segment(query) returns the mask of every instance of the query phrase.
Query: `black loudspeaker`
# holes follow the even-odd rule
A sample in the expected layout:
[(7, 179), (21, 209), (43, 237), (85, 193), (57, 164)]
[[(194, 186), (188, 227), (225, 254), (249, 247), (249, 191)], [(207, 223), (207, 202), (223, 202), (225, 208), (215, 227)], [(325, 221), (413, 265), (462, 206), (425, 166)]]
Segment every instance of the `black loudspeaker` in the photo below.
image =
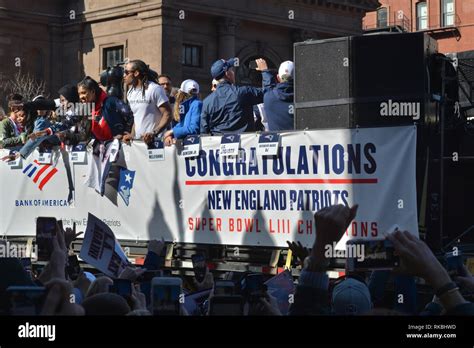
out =
[(455, 63), (459, 85), (459, 104), (461, 108), (466, 114), (466, 116), (471, 118), (474, 117), (474, 49), (473, 51), (469, 51), (454, 53), (450, 55), (455, 61)]
[(435, 115), (436, 109), (430, 97), (430, 77), (429, 66), (430, 56), (437, 52), (437, 42), (425, 33), (395, 34), (383, 34), (340, 38), (296, 43), (294, 47), (295, 71), (295, 129), (304, 129), (374, 127), (409, 124), (415, 121), (422, 122), (428, 115)]

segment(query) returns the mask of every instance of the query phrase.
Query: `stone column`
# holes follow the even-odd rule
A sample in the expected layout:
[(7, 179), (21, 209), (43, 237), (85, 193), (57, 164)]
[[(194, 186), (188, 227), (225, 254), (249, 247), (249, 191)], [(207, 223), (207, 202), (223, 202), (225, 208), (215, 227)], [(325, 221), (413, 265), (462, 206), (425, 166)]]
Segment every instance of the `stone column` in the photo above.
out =
[(235, 37), (236, 29), (239, 23), (236, 19), (230, 18), (223, 18), (218, 21), (218, 58), (229, 59), (227, 58), (235, 57), (236, 52), (235, 41)]
[(162, 58), (161, 73), (165, 73), (171, 76), (175, 88), (180, 86), (177, 84), (182, 80), (183, 76), (182, 67), (182, 56), (184, 27), (184, 19), (180, 19), (178, 10), (167, 8), (162, 8), (162, 17), (163, 21), (161, 45), (162, 47)]

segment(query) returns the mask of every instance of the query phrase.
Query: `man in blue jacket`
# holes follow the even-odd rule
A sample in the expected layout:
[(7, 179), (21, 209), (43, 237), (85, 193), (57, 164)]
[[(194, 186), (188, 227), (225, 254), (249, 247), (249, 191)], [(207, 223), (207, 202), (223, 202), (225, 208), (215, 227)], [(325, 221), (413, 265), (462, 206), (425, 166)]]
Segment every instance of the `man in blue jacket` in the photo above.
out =
[(264, 89), (247, 86), (235, 86), (235, 75), (234, 68), (238, 61), (235, 57), (226, 61), (222, 59), (217, 61), (212, 65), (211, 70), (212, 78), (218, 81), (217, 89), (203, 101), (203, 106), (201, 115), (200, 132), (203, 134), (212, 134), (235, 133), (252, 132), (256, 131), (253, 113), (253, 106), (263, 102)]
[(281, 64), (276, 78), (268, 69), (267, 62), (263, 59), (257, 59), (257, 69), (262, 72), (263, 82), (263, 87), (265, 91), (264, 100), (264, 109), (269, 131), (273, 131), (294, 130), (293, 106), (294, 98), (294, 86), (293, 82), (294, 72), (294, 63), (290, 61), (286, 61)]

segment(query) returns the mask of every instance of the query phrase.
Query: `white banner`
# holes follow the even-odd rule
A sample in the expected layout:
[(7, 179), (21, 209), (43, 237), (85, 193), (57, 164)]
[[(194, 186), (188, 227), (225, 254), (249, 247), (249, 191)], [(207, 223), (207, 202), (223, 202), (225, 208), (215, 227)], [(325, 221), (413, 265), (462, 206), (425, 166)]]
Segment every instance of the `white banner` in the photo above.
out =
[(0, 164), (1, 186), (0, 233), (4, 235), (34, 235), (36, 216), (53, 216), (63, 219), (65, 227), (76, 221), (78, 230), (86, 229), (89, 212), (103, 220), (120, 240), (144, 240), (164, 238), (169, 241), (234, 245), (285, 246), (287, 240), (301, 241), (305, 246), (312, 246), (315, 237), (314, 212), (324, 207), (335, 204), (359, 205), (357, 217), (348, 229), (341, 243), (352, 237), (376, 238), (395, 224), (418, 235), (415, 174), (416, 130), (413, 126), (345, 130), (326, 130), (280, 133), (280, 148), (277, 156), (262, 156), (257, 153), (259, 134), (241, 134), (239, 156), (218, 156), (222, 137), (202, 137), (200, 157), (186, 158), (180, 155), (182, 148), (165, 147), (165, 160), (150, 162), (145, 144), (136, 141), (132, 146), (123, 146), (116, 165), (112, 167), (103, 196), (84, 185), (91, 160), (91, 153), (89, 148), (87, 162), (73, 164), (69, 155), (53, 156), (53, 165), (40, 164), (33, 155), (16, 167)]

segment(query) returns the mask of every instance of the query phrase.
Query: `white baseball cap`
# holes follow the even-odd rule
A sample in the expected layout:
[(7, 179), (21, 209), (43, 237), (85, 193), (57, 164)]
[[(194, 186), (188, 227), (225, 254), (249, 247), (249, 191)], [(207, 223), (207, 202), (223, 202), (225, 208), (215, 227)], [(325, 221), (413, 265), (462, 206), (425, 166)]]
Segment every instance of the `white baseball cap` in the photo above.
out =
[(294, 63), (291, 61), (284, 61), (280, 66), (278, 72), (278, 74), (280, 77), (284, 75), (288, 75), (293, 76), (294, 68)]
[(199, 92), (199, 84), (195, 81), (191, 79), (186, 79), (188, 80), (183, 81), (180, 88), (181, 91), (189, 94), (193, 90), (195, 90), (195, 94), (198, 94)]

